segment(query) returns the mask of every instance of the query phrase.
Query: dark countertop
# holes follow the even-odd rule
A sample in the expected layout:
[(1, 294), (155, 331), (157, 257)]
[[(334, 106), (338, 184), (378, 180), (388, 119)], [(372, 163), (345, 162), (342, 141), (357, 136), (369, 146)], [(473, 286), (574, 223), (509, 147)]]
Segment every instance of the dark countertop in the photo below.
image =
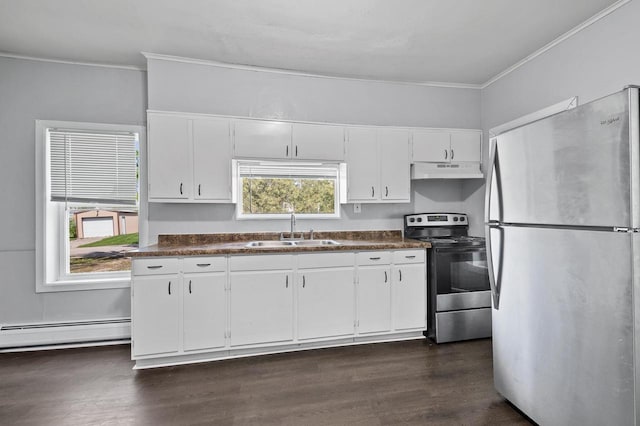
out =
[[(158, 244), (140, 248), (126, 254), (131, 257), (182, 256), (193, 256), (239, 254), (291, 253), (339, 251), (387, 250), (404, 249), (424, 249), (432, 247), (429, 243), (416, 240), (403, 238), (402, 231), (336, 231), (328, 232), (324, 231), (314, 233), (314, 240), (330, 239), (340, 243), (339, 245), (315, 246), (257, 247), (246, 247), (247, 243), (254, 241), (264, 241), (279, 240), (281, 233), (236, 233), (159, 235)], [(305, 239), (309, 240), (309, 234), (305, 232)]]

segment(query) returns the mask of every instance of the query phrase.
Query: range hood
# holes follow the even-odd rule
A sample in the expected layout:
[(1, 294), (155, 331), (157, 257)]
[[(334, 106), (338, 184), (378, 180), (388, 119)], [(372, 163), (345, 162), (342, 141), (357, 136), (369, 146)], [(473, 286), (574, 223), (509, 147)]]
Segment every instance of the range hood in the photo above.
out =
[(411, 180), (432, 179), (480, 179), (484, 177), (482, 172), (480, 169), (480, 163), (475, 162), (463, 163), (439, 163), (417, 162), (411, 165)]

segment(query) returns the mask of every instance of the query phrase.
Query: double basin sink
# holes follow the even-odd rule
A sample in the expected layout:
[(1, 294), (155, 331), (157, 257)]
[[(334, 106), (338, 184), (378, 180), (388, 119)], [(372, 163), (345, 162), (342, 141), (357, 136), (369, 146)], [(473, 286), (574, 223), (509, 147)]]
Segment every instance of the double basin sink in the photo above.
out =
[(255, 241), (250, 242), (244, 247), (253, 248), (272, 248), (303, 247), (331, 246), (340, 245), (337, 241), (325, 239), (326, 240), (293, 240), (289, 241), (277, 240)]

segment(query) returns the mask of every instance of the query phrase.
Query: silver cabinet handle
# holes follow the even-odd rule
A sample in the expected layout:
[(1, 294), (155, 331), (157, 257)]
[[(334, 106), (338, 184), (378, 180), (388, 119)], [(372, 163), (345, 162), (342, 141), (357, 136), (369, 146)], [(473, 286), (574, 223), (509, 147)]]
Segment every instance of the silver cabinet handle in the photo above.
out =
[(454, 151), (455, 150), (451, 149), (451, 160), (455, 159), (454, 158)]
[(171, 281), (169, 281), (168, 286), (168, 294), (171, 295)]
[(146, 267), (149, 269), (158, 269), (164, 267), (161, 265), (151, 265)]
[(181, 181), (179, 189), (180, 193), (180, 195), (183, 195), (183, 184)]
[(189, 280), (189, 285), (188, 290), (189, 288), (189, 294), (193, 293), (192, 292), (192, 280)]
[(287, 144), (286, 148), (286, 152), (285, 157), (289, 157), (289, 147)]
[(303, 283), (302, 287), (304, 288), (306, 284), (306, 280), (304, 274), (303, 277)]
[(388, 278), (387, 271), (384, 271), (385, 278), (384, 282), (386, 283), (388, 282)]
[(402, 273), (400, 269), (399, 271), (399, 280), (401, 283), (402, 279)]
[(288, 288), (289, 278), (288, 274), (287, 276), (286, 274), (286, 283), (285, 288)]
[(298, 157), (298, 147), (296, 144), (295, 149), (295, 156)]
[(373, 260), (379, 260), (382, 258), (380, 257), (371, 257), (368, 259)]
[(200, 197), (201, 193), (201, 184), (198, 184), (198, 194)]
[(375, 191), (374, 192), (374, 188), (372, 185), (371, 189), (372, 187), (372, 195), (370, 196), (374, 197)]
[(388, 186), (385, 186), (385, 196), (388, 196), (389, 195), (389, 191)]
[(448, 150), (445, 149), (444, 151), (445, 155), (445, 159), (448, 159)]
[(206, 267), (211, 266), (211, 263), (198, 263), (197, 266), (200, 267)]

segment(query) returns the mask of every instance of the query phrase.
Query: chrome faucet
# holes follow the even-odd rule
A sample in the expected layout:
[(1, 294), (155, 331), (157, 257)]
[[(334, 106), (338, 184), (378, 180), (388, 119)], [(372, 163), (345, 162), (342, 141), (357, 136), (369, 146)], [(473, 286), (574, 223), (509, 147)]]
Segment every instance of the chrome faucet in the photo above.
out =
[(292, 211), (290, 221), (290, 237), (293, 238), (294, 238), (295, 234), (295, 230), (296, 220), (295, 215)]

